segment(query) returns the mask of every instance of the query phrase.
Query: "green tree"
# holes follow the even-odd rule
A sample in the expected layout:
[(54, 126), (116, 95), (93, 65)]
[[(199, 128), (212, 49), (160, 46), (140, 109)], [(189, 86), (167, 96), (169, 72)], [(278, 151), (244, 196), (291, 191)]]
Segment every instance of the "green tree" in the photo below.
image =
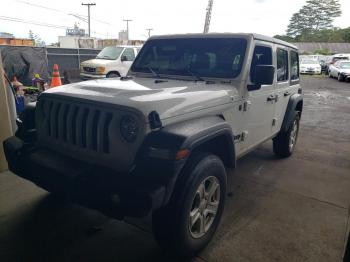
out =
[(341, 6), (338, 0), (307, 0), (306, 3), (297, 13), (293, 14), (287, 29), (287, 35), (291, 37), (295, 37), (312, 33), (320, 30), (333, 28), (332, 24), (335, 18), (341, 16)]

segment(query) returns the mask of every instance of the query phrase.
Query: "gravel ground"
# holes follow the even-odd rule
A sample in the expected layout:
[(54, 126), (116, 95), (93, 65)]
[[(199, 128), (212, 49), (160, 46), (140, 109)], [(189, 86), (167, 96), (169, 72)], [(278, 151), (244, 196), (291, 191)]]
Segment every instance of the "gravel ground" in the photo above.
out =
[[(304, 76), (302, 80), (305, 96), (305, 103), (298, 143), (295, 154), (291, 158), (280, 160), (273, 155), (269, 141), (238, 161), (238, 169), (229, 170), (228, 187), (233, 196), (227, 198), (226, 207), (221, 225), (212, 242), (194, 261), (284, 261), (305, 261), (326, 262), (341, 261), (349, 228), (350, 184), (350, 83), (340, 83), (336, 80), (320, 77)], [(108, 218), (97, 212), (74, 205), (60, 203), (48, 194), (31, 183), (5, 172), (0, 175), (0, 261), (174, 261), (162, 253), (156, 244), (145, 221), (128, 220), (128, 224)]]

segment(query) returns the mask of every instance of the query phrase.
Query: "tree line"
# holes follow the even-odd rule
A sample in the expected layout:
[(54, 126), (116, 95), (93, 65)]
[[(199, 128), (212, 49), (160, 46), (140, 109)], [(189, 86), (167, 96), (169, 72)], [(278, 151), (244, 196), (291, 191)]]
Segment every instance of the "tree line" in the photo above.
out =
[(292, 15), (285, 35), (275, 35), (276, 38), (290, 42), (350, 42), (350, 27), (344, 28), (335, 28), (333, 25), (334, 19), (341, 16), (342, 12), (339, 0), (307, 0), (305, 5), (297, 12)]

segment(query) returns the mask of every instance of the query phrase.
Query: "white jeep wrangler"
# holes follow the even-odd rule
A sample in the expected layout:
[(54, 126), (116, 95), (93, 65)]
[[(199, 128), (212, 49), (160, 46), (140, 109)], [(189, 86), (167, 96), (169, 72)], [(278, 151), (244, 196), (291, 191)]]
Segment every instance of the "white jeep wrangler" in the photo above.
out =
[(303, 105), (299, 77), (298, 49), (286, 42), (255, 34), (189, 34), (187, 35), (159, 36), (150, 38), (141, 50), (126, 77), (115, 79), (104, 79), (72, 84), (48, 90), (39, 97), (37, 104), (27, 107), (20, 120), (18, 133), (4, 142), (5, 151), (10, 168), (14, 173), (31, 181), (50, 192), (67, 197), (73, 201), (98, 210), (117, 218), (128, 216), (142, 217), (152, 213), (154, 234), (160, 245), (178, 254), (193, 255), (207, 245), (216, 230), (223, 212), (226, 195), (226, 167), (235, 167), (237, 159), (269, 139), (273, 139), (273, 151), (280, 157), (289, 157), (295, 148)]

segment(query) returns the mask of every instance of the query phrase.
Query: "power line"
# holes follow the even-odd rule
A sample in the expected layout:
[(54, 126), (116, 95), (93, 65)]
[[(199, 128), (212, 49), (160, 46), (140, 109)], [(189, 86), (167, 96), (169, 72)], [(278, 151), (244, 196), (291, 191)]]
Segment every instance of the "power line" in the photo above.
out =
[[(65, 29), (65, 30), (70, 27), (68, 26), (54, 24), (50, 24), (37, 21), (20, 19), (21, 18), (10, 17), (4, 16), (0, 16), (0, 20), (8, 21), (13, 22), (28, 24), (30, 24), (45, 27), (60, 29)], [(93, 32), (96, 34), (101, 35), (106, 35), (97, 32)]]
[[(16, 0), (16, 2), (32, 6), (33, 7), (35, 7), (44, 9), (49, 10), (55, 12), (61, 13), (66, 15), (73, 16), (78, 18), (79, 17), (85, 18), (86, 20), (85, 22), (87, 22), (87, 18), (88, 18), (87, 16), (75, 13), (68, 13), (62, 10), (57, 9), (40, 5), (31, 3), (26, 1), (20, 0)], [(90, 19), (100, 23), (106, 24), (111, 26), (112, 24), (108, 22), (101, 20), (93, 18)]]
[(2, 20), (14, 22), (30, 24), (35, 25), (41, 26), (54, 28), (61, 29), (66, 29), (69, 27), (67, 26), (57, 25), (45, 23), (40, 22), (31, 20), (25, 20), (17, 18), (10, 17), (4, 16), (0, 16), (0, 20)]

